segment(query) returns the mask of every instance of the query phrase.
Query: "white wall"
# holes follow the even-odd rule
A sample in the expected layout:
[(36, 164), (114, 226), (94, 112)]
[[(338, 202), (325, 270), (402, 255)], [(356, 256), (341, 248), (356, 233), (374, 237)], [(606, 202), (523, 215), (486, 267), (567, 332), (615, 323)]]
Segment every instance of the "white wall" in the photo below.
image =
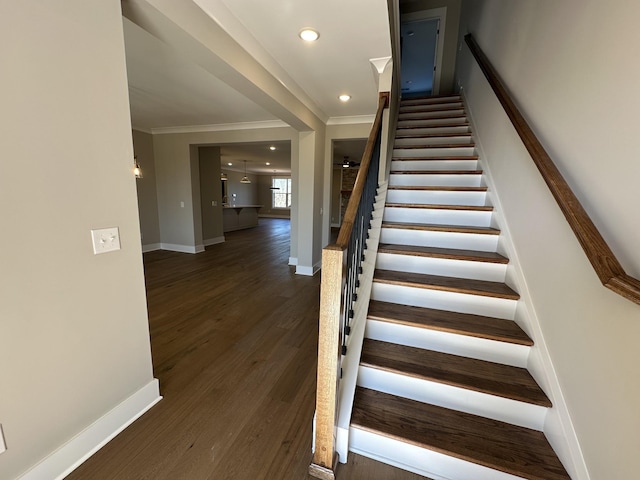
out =
[[(13, 479), (59, 448), (135, 392), (153, 382), (135, 184), (120, 4), (117, 0), (66, 0), (62, 2), (25, 0), (0, 4), (0, 44), (3, 72), (0, 76), (1, 131), (0, 154), (0, 213), (3, 234), (0, 238), (0, 413), (8, 450), (0, 455), (0, 479)], [(95, 256), (92, 250), (90, 229), (119, 226), (122, 250)]]
[[(640, 64), (634, 60), (640, 37), (636, 24), (640, 14), (640, 4), (620, 1), (541, 1), (476, 0), (463, 2), (460, 34), (472, 33), (500, 74), (551, 156), (628, 272), (640, 278), (640, 223), (638, 219), (640, 162), (636, 161), (635, 128), (640, 95), (634, 87), (640, 80)], [(601, 286), (583, 251), (465, 46), (458, 58), (458, 73), (492, 177), (512, 236), (542, 334), (536, 341), (545, 340), (591, 479), (636, 478), (640, 469), (640, 408), (640, 376), (637, 372), (640, 350), (634, 342), (640, 335), (640, 307)], [(587, 478), (578, 466), (567, 466), (579, 478)]]

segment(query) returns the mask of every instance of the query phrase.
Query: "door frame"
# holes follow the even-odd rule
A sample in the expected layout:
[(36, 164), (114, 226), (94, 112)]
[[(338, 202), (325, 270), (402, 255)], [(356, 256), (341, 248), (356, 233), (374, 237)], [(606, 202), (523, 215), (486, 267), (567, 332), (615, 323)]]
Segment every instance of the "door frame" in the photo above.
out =
[(445, 32), (447, 7), (442, 7), (404, 14), (400, 16), (400, 24), (416, 21), (438, 19), (439, 21), (439, 32), (437, 36), (435, 63), (435, 70), (433, 78), (433, 82), (432, 95), (439, 95), (441, 79)]

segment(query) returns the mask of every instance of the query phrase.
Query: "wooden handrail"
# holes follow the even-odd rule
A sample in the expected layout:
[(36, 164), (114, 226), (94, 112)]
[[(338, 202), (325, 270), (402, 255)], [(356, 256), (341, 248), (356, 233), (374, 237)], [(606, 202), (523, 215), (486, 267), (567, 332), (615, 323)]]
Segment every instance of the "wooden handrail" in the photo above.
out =
[(376, 144), (382, 124), (382, 116), (389, 100), (389, 92), (380, 93), (377, 112), (365, 149), (353, 189), (338, 236), (336, 244), (325, 247), (322, 253), (322, 270), (320, 304), (317, 379), (315, 428), (315, 449), (312, 463), (309, 468), (309, 473), (316, 478), (334, 479), (335, 455), (335, 437), (337, 417), (338, 388), (341, 348), (341, 318), (344, 313), (344, 302), (343, 293), (347, 272), (347, 253), (359, 206), (365, 189), (366, 181)]
[(388, 107), (390, 94), (389, 92), (381, 92), (379, 95), (378, 106), (375, 119), (363, 154), (354, 186), (346, 209), (344, 218), (337, 238), (336, 245), (342, 248), (346, 248), (353, 228), (356, 214), (362, 195), (377, 136), (382, 124), (382, 115), (384, 108)]
[(471, 34), (466, 34), (465, 40), (477, 62), (537, 167), (591, 263), (602, 284), (613, 291), (640, 305), (640, 281), (627, 274), (589, 216), (515, 104), (502, 80)]

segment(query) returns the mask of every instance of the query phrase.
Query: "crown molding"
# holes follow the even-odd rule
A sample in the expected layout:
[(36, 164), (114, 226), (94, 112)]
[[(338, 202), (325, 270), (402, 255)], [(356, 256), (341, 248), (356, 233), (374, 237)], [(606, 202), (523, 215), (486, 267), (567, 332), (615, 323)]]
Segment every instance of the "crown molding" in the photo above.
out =
[(359, 115), (355, 116), (332, 117), (328, 119), (327, 125), (341, 125), (364, 124), (372, 124), (375, 119), (375, 115)]
[(150, 129), (152, 134), (172, 134), (187, 133), (212, 132), (257, 129), (263, 129), (289, 127), (289, 125), (280, 120), (268, 120), (266, 121), (245, 122), (222, 124), (200, 125), (188, 126), (166, 127), (159, 127)]

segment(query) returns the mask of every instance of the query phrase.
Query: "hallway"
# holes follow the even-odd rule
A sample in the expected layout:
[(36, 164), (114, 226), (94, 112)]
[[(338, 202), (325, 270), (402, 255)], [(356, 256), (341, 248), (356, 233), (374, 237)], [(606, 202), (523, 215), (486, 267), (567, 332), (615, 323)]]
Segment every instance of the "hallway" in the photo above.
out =
[[(163, 400), (69, 476), (70, 480), (116, 480), (142, 479), (165, 480), (219, 480), (304, 479), (311, 459), (311, 427), (315, 398), (318, 306), (320, 276), (310, 277), (295, 275), (287, 263), (289, 252), (289, 220), (261, 219), (259, 227), (227, 234), (225, 243), (208, 247), (205, 253), (193, 255), (161, 251), (146, 253), (144, 258), (154, 371), (160, 383)], [(405, 479), (422, 478), (353, 456), (361, 474), (356, 473), (353, 466), (346, 467), (340, 478), (349, 479), (366, 478)]]

